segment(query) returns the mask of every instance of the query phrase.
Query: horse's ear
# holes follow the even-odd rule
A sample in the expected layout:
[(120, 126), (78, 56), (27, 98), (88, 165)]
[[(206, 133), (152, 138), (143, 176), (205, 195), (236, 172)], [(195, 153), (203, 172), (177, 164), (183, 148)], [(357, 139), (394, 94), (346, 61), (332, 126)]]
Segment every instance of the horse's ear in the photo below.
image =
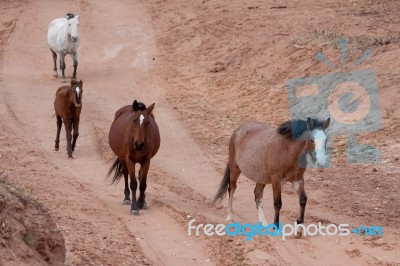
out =
[(330, 118), (326, 119), (323, 123), (323, 129), (325, 129), (329, 126), (330, 122)]
[(137, 111), (139, 109), (139, 105), (137, 101), (138, 100), (134, 100), (132, 107), (134, 111)]
[(153, 110), (155, 105), (155, 104), (154, 102), (153, 104), (149, 106), (146, 110), (149, 115)]
[(75, 15), (75, 17), (78, 21), (80, 17), (79, 15)]
[(313, 128), (313, 123), (310, 117), (308, 117), (306, 124), (307, 122), (307, 129), (310, 130), (311, 130), (312, 126)]

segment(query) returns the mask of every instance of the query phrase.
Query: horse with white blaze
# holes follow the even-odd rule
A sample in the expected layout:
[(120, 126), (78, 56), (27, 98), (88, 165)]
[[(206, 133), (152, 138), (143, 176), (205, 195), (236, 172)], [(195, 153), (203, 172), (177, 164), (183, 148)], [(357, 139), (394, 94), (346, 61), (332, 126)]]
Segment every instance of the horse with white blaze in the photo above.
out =
[(307, 120), (290, 120), (283, 123), (276, 129), (265, 123), (248, 122), (242, 125), (232, 134), (229, 146), (229, 159), (225, 173), (213, 202), (221, 200), (229, 193), (228, 213), (227, 222), (233, 222), (232, 203), (239, 176), (242, 172), (248, 178), (256, 183), (254, 194), (259, 220), (263, 225), (267, 225), (263, 210), (263, 195), (264, 187), (268, 184), (272, 184), (273, 198), (273, 203), (275, 211), (274, 224), (279, 228), (279, 215), (282, 204), (281, 195), (281, 185), (287, 182), (292, 182), (293, 187), (297, 189), (300, 207), (300, 215), (297, 220), (298, 225), (303, 223), (307, 198), (304, 187), (304, 174), (307, 166), (313, 165), (319, 167), (326, 165), (326, 150), (327, 136), (325, 132), (330, 123), (330, 118), (322, 120), (308, 118)]

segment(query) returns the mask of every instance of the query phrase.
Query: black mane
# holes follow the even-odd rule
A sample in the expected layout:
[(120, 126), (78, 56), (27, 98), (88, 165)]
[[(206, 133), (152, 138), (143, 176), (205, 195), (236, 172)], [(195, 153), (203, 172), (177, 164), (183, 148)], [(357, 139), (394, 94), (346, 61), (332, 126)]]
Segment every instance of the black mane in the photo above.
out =
[(140, 102), (139, 102), (135, 100), (132, 105), (133, 112), (134, 111), (138, 111), (138, 110), (142, 111), (146, 110), (146, 105), (144, 103)]
[(68, 20), (75, 17), (76, 16), (72, 13), (66, 13), (65, 16), (65, 18), (69, 19)]
[(73, 87), (74, 85), (78, 85), (81, 83), (76, 79), (72, 78), (71, 81), (71, 87)]
[[(307, 121), (305, 120), (290, 120), (283, 123), (277, 128), (277, 132), (282, 135), (288, 138), (297, 139), (307, 130)], [(313, 130), (317, 128), (323, 128), (323, 121), (321, 121), (317, 119), (311, 119), (312, 123), (312, 127), (311, 130)]]

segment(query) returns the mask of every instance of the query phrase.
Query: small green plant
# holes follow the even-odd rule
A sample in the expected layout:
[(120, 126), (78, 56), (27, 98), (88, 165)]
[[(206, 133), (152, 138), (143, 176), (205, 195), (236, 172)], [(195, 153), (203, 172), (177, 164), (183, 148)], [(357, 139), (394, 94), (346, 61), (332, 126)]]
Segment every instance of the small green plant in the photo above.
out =
[(23, 240), (25, 243), (26, 244), (29, 246), (33, 245), (35, 241), (35, 239), (33, 235), (34, 234), (28, 233), (24, 235)]

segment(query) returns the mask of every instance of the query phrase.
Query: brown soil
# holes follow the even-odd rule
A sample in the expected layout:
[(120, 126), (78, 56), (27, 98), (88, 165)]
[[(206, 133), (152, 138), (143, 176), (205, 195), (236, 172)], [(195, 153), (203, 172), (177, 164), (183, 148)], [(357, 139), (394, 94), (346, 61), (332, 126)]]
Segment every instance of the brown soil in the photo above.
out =
[(0, 176), (0, 265), (20, 265), (24, 264), (37, 265), (43, 265), (47, 264), (56, 265), (62, 265), (65, 260), (65, 244), (62, 232), (57, 229), (54, 219), (42, 205), (14, 187), (6, 182), (4, 178)]
[[(55, 1), (50, 5), (44, 0), (30, 1), (1, 1), (0, 33), (2, 49), (0, 82), (1, 166), (9, 181), (22, 188), (47, 207), (66, 240), (66, 265), (166, 264), (266, 265), (318, 264), (335, 265), (394, 265), (400, 263), (398, 238), (400, 234), (399, 161), (400, 147), (398, 143), (400, 90), (398, 76), (400, 72), (398, 15), (400, 7), (396, 1), (245, 1), (241, 0), (195, 1), (189, 0), (113, 1), (97, 0)], [(306, 223), (347, 223), (351, 226), (378, 225), (384, 227), (384, 237), (311, 237), (282, 239), (259, 237), (247, 242), (242, 237), (188, 237), (187, 222), (193, 218), (200, 223), (223, 223), (227, 211), (210, 203), (220, 181), (227, 159), (227, 146), (231, 132), (243, 121), (256, 120), (276, 125), (289, 118), (289, 112), (285, 84), (289, 78), (322, 75), (333, 71), (313, 58), (316, 51), (322, 51), (336, 64), (341, 61), (337, 43), (341, 35), (349, 38), (348, 57), (352, 62), (368, 48), (373, 49), (373, 56), (355, 69), (374, 69), (377, 74), (383, 129), (378, 132), (362, 134), (361, 141), (380, 148), (382, 160), (379, 164), (347, 164), (346, 159), (346, 142), (343, 136), (334, 137), (334, 166), (322, 172), (306, 171), (306, 189), (309, 199), (305, 217)], [(104, 178), (113, 158), (107, 142), (107, 134), (116, 109), (137, 99), (149, 104), (156, 101), (155, 115), (162, 135), (161, 148), (150, 168), (147, 197), (150, 208), (136, 217), (130, 216), (128, 207), (122, 205), (123, 183), (111, 187)], [(73, 160), (67, 160), (64, 137), (59, 152), (53, 150), (56, 130), (53, 107), (54, 93), (60, 85), (59, 80), (52, 77), (52, 60), (45, 41), (47, 25), (54, 18), (70, 11), (81, 14), (81, 46), (79, 52), (78, 78), (85, 82), (80, 134)], [(235, 218), (242, 223), (256, 223), (257, 217), (253, 196), (254, 184), (241, 176), (234, 203)], [(282, 223), (292, 223), (298, 214), (298, 199), (288, 184), (284, 189), (282, 215)], [(264, 203), (267, 220), (273, 220), (271, 188), (267, 186)], [(67, 77), (72, 73), (71, 61), (67, 58)], [(343, 70), (353, 70), (349, 62)]]

